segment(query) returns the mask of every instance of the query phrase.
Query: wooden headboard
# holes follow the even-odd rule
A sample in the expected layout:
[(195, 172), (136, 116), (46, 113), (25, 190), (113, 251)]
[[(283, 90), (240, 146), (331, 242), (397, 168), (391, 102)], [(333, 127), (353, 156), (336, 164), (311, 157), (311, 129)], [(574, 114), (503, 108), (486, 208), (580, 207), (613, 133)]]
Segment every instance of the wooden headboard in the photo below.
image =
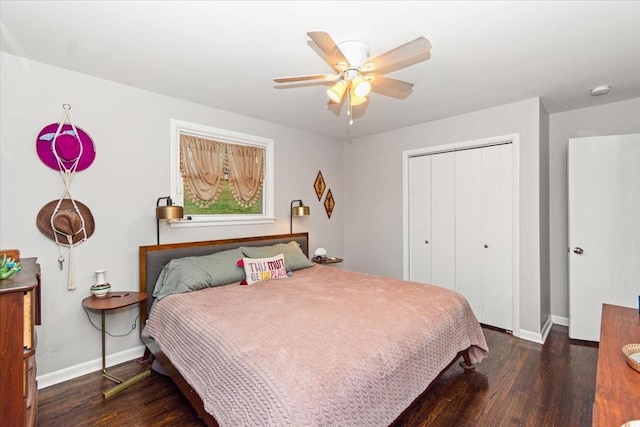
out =
[(206, 241), (144, 246), (139, 247), (140, 291), (148, 294), (147, 300), (140, 305), (141, 311), (141, 324), (145, 324), (153, 298), (153, 293), (156, 282), (163, 267), (172, 259), (190, 256), (199, 256), (212, 254), (220, 251), (232, 249), (242, 246), (266, 246), (281, 243), (287, 243), (294, 240), (299, 243), (304, 254), (308, 257), (308, 233), (296, 233), (291, 234), (251, 237)]

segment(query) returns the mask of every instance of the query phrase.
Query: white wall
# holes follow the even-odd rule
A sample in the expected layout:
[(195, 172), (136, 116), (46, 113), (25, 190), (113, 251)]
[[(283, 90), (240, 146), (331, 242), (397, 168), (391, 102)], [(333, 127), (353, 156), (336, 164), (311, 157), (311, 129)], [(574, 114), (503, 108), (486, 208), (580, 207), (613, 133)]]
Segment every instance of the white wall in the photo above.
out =
[[(23, 257), (37, 257), (42, 267), (42, 325), (37, 328), (38, 339), (37, 360), (39, 377), (89, 363), (95, 367), (100, 355), (100, 334), (91, 327), (80, 301), (88, 295), (97, 269), (105, 269), (113, 290), (138, 290), (138, 246), (156, 244), (155, 200), (170, 193), (170, 146), (169, 123), (172, 118), (268, 138), (275, 139), (275, 223), (266, 225), (161, 229), (162, 243), (285, 233), (289, 233), (289, 208), (291, 200), (302, 198), (311, 208), (311, 217), (294, 219), (294, 231), (310, 231), (310, 250), (320, 245), (339, 257), (343, 254), (343, 200), (342, 144), (328, 138), (179, 100), (2, 53), (1, 59), (0, 132), (0, 248), (19, 248)], [(45, 166), (38, 158), (35, 148), (36, 136), (45, 125), (60, 121), (64, 103), (70, 104), (72, 121), (90, 134), (96, 144), (97, 158), (87, 170), (77, 173), (71, 188), (71, 195), (91, 208), (96, 224), (95, 235), (75, 249), (77, 291), (67, 291), (68, 261), (63, 271), (59, 271), (57, 245), (37, 230), (35, 222), (37, 213), (44, 204), (60, 197), (64, 188), (59, 173)], [(336, 207), (329, 221), (312, 185), (320, 169), (336, 200)], [(137, 310), (125, 310), (107, 318), (108, 329), (115, 334), (125, 333), (136, 320)], [(118, 353), (140, 346), (137, 328), (131, 335), (120, 338), (107, 337), (107, 354)], [(91, 314), (94, 323), (99, 325), (99, 315)]]
[[(541, 103), (540, 108), (540, 141), (539, 148), (540, 168), (539, 175), (540, 185), (539, 183), (540, 193), (539, 199), (540, 205), (540, 266), (541, 270), (540, 279), (540, 327), (544, 328), (546, 323), (551, 321), (550, 261), (549, 242), (549, 218), (550, 214), (549, 203), (549, 114)], [(552, 323), (548, 323), (549, 328)]]
[(550, 200), (550, 223), (551, 311), (553, 315), (568, 320), (569, 314), (568, 285), (568, 259), (567, 254), (568, 238), (567, 171), (567, 146), (569, 138), (640, 133), (640, 97), (629, 100), (550, 115), (550, 148), (549, 152)]
[(473, 140), (511, 134), (519, 134), (520, 140), (520, 272), (520, 329), (536, 334), (541, 332), (541, 296), (546, 292), (541, 290), (541, 273), (544, 269), (540, 264), (541, 260), (540, 179), (539, 174), (541, 161), (539, 145), (542, 113), (538, 97), (528, 100), (427, 123), (352, 141), (344, 146), (345, 252), (345, 264), (347, 268), (393, 277), (401, 278), (403, 262), (402, 237), (402, 152), (406, 150)]

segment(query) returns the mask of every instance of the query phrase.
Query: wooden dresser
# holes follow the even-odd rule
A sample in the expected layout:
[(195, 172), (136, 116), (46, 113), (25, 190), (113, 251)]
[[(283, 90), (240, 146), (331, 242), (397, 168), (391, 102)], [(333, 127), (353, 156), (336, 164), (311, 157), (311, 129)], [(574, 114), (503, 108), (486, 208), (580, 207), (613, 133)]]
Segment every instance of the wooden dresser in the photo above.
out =
[(603, 304), (601, 326), (601, 332), (598, 356), (595, 400), (593, 410), (593, 427), (607, 426), (618, 427), (629, 421), (640, 419), (640, 372), (636, 371), (627, 364), (625, 356), (622, 352), (622, 348), (625, 344), (640, 343), (640, 316), (637, 309), (607, 304)]
[(2, 388), (2, 397), (0, 401), (0, 424), (14, 426), (36, 426), (37, 404), (36, 362), (35, 358), (36, 342), (35, 325), (40, 324), (40, 267), (35, 258), (24, 258), (20, 260), (22, 269), (11, 277), (0, 282), (0, 384)]

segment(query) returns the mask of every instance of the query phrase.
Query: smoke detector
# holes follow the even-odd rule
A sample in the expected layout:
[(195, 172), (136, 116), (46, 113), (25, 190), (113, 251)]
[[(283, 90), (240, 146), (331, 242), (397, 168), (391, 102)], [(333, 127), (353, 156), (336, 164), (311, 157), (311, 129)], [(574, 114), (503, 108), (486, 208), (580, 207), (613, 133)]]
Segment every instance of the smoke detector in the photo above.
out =
[(602, 85), (600, 86), (594, 87), (590, 92), (592, 96), (598, 96), (608, 94), (612, 86), (608, 85)]

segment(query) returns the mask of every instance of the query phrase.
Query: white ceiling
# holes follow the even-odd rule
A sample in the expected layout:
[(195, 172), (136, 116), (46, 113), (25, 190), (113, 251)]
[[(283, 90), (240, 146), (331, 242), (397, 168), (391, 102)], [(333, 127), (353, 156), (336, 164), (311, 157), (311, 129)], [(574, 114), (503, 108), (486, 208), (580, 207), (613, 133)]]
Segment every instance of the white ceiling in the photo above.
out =
[[(0, 1), (1, 51), (193, 102), (342, 139), (350, 139), (538, 96), (551, 114), (640, 96), (640, 1), (338, 1), (32, 1)], [(327, 108), (326, 86), (277, 89), (273, 77), (323, 73), (332, 71), (311, 46), (307, 31), (327, 31), (336, 42), (357, 39), (368, 43), (373, 57), (423, 35), (434, 45), (429, 60), (387, 75), (414, 84), (413, 93), (403, 101), (373, 93), (365, 111), (355, 110), (355, 123), (350, 127), (344, 110), (338, 117)], [(588, 90), (603, 83), (613, 85), (607, 96), (591, 97)]]

